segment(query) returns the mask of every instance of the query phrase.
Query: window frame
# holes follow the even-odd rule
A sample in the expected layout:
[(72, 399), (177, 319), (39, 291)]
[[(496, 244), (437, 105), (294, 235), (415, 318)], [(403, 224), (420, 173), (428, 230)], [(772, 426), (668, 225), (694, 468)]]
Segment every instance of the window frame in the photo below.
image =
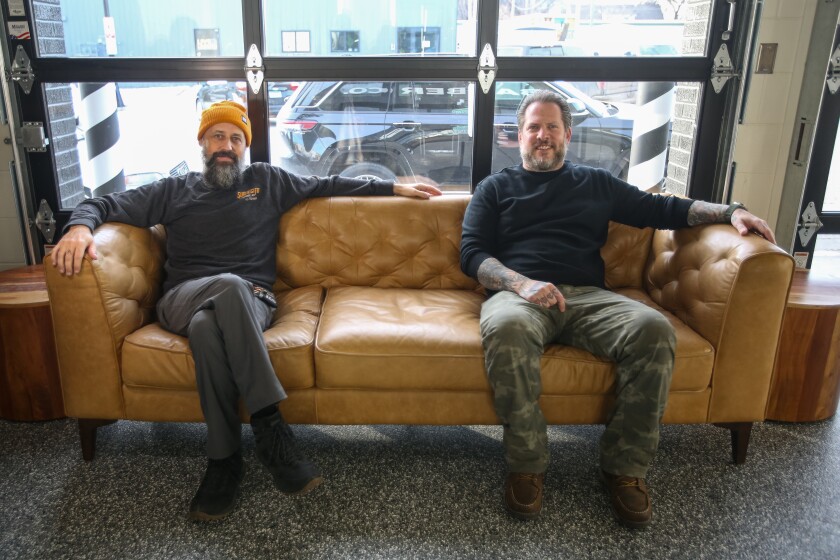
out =
[[(366, 56), (362, 57), (322, 56), (306, 57), (304, 64), (299, 55), (263, 57), (264, 81), (322, 81), (340, 78), (353, 81), (398, 80), (423, 81), (464, 81), (476, 83), (480, 52), (487, 43), (497, 51), (499, 2), (482, 0), (476, 7), (475, 56)], [(34, 41), (7, 38), (8, 53), (13, 53), (20, 45), (33, 62), (38, 75), (31, 93), (17, 95), (17, 109), (21, 121), (45, 122), (46, 136), (50, 136), (43, 83), (114, 81), (119, 82), (198, 82), (212, 80), (243, 81), (243, 59), (236, 57), (169, 58), (164, 60), (148, 58), (37, 58)], [(497, 57), (495, 81), (538, 80), (597, 81), (666, 81), (707, 83), (714, 65), (713, 54), (719, 42), (708, 39), (706, 57), (601, 57), (597, 58), (567, 57)], [(719, 161), (717, 148), (723, 134), (732, 134), (721, 130), (724, 109), (735, 88), (730, 86), (720, 95), (705, 87), (702, 99), (694, 160)], [(494, 117), (494, 87), (486, 95), (476, 86), (473, 129), (472, 188), (490, 173)], [(27, 183), (34, 201), (46, 200), (55, 212), (56, 228), (60, 232), (71, 210), (58, 210), (57, 179), (49, 150), (42, 153), (28, 153), (25, 164)], [(256, 93), (248, 89), (248, 108), (252, 123), (253, 138), (250, 154), (251, 162), (270, 161), (270, 143), (267, 87)], [(264, 53), (266, 28), (260, 1), (241, 0), (244, 52), (254, 43)], [(688, 196), (713, 201), (714, 164), (691, 167)], [(728, 7), (726, 0), (713, 0), (708, 37), (719, 37), (727, 25)], [(26, 2), (26, 17), (31, 29), (35, 30), (31, 3)], [(738, 59), (737, 46), (730, 49), (734, 61)]]

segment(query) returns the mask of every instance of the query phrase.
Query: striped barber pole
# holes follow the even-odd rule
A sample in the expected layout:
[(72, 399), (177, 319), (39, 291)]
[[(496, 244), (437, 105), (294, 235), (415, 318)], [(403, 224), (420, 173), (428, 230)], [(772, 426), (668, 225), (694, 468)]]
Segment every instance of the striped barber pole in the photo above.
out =
[(643, 190), (647, 190), (658, 185), (665, 177), (669, 131), (673, 114), (675, 82), (640, 82), (637, 94), (638, 114), (634, 121), (632, 135), (632, 147), (627, 181)]
[(82, 107), (80, 118), (80, 126), (85, 132), (89, 174), (93, 183), (89, 187), (95, 197), (125, 190), (125, 178), (119, 146), (120, 134), (117, 112), (117, 91), (114, 83), (81, 83), (80, 88)]

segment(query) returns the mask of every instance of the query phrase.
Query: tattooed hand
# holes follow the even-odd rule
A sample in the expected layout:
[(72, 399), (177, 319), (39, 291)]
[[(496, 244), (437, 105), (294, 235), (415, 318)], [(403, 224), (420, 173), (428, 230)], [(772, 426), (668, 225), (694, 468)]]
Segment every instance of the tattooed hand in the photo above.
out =
[(532, 280), (502, 265), (497, 259), (487, 258), (478, 268), (477, 275), (479, 282), (487, 288), (496, 291), (508, 290), (515, 293), (527, 301), (548, 308), (556, 305), (560, 311), (565, 311), (565, 300), (562, 294), (553, 284), (539, 281)]
[(763, 237), (772, 243), (776, 242), (773, 232), (766, 221), (752, 214), (745, 209), (738, 209), (731, 215), (731, 219), (727, 220), (725, 213), (729, 205), (710, 203), (698, 200), (693, 202), (689, 208), (687, 221), (690, 226), (709, 223), (729, 223), (738, 230), (741, 235), (745, 236), (752, 232)]
[(537, 304), (543, 307), (549, 308), (556, 305), (560, 311), (565, 311), (565, 300), (561, 292), (551, 283), (536, 281), (527, 279), (519, 285), (517, 290), (515, 290), (518, 295), (529, 302)]
[(774, 235), (766, 221), (758, 217), (743, 209), (738, 209), (732, 214), (731, 223), (739, 232), (742, 236), (752, 232), (757, 234), (763, 237), (772, 243), (776, 243)]

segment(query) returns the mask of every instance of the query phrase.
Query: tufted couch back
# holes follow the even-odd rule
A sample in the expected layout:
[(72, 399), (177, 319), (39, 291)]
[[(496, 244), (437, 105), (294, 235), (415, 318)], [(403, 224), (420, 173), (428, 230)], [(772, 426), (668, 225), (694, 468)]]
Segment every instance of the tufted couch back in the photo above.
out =
[(280, 223), (277, 265), (278, 277), (275, 290), (317, 284), (327, 287), (343, 285), (389, 288), (478, 289), (477, 282), (461, 273), (459, 263), (461, 227), (469, 196), (441, 196), (428, 200), (419, 200), (400, 197), (345, 197), (310, 199), (299, 204), (284, 215)]
[[(461, 230), (464, 214), (470, 199), (469, 195), (448, 195), (423, 201), (398, 197), (342, 197), (311, 199), (303, 202), (286, 213), (280, 221), (275, 291), (317, 284), (327, 287), (344, 285), (389, 288), (480, 289), (478, 283), (461, 272), (459, 262)], [(607, 285), (611, 288), (642, 287), (642, 273), (647, 263), (653, 230), (611, 224), (608, 241), (602, 252), (606, 265)]]

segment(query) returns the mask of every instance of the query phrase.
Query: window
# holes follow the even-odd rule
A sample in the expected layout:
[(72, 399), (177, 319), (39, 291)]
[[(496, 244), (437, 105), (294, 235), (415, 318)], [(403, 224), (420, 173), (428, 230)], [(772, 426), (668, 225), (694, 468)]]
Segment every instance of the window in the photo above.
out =
[(474, 87), (466, 82), (405, 81), (361, 82), (306, 82), (281, 110), (277, 120), (277, 143), (272, 145), (272, 163), (299, 174), (333, 175), (392, 179), (396, 178), (436, 183), (445, 191), (469, 192), (472, 167), (472, 139), (468, 123), (470, 98), (474, 98)]
[[(215, 56), (220, 57), (244, 57), (244, 49), (242, 12), (220, 2), (202, 2), (198, 0), (145, 0), (141, 2), (106, 2), (61, 0), (48, 2), (33, 2), (39, 15), (36, 23), (38, 52), (40, 57), (79, 57), (158, 58)], [(109, 19), (105, 19), (105, 5), (109, 8)]]
[[(62, 186), (61, 208), (71, 208), (87, 196), (104, 194), (130, 189), (170, 175), (179, 175), (189, 171), (200, 171), (203, 166), (196, 136), (201, 111), (214, 102), (228, 100), (246, 103), (244, 82), (211, 81), (207, 82), (137, 83), (56, 83), (44, 84), (53, 100), (49, 114), (49, 123), (54, 143), (55, 161), (59, 177), (69, 179)], [(165, 123), (166, 134), (149, 122)]]
[(440, 28), (403, 27), (398, 29), (397, 33), (398, 41), (398, 53), (435, 53), (440, 52)]
[[(303, 56), (366, 56), (423, 55), (427, 53), (438, 53), (466, 57), (476, 55), (478, 0), (332, 0), (310, 0), (303, 5), (289, 0), (262, 0), (265, 43), (262, 55), (270, 57), (293, 54)], [(311, 43), (308, 49), (288, 50), (277, 29), (296, 30), (307, 30), (311, 32)], [(201, 0), (179, 0), (196, 2)]]
[(358, 31), (330, 31), (331, 41), (331, 52), (337, 52), (356, 53), (360, 52), (360, 39)]
[(310, 31), (284, 31), (281, 33), (282, 39), (282, 49), (284, 53), (291, 53), (302, 52), (307, 53), (311, 51), (310, 42)]
[[(708, 44), (707, 37), (719, 37), (727, 23), (727, 3), (702, 0), (681, 3), (659, 2), (655, 17), (637, 1), (453, 0), (311, 0), (305, 5), (288, 0), (256, 0), (232, 4), (219, 0), (150, 0), (142, 2), (109, 1), (117, 54), (107, 52), (103, 3), (68, 0), (34, 0), (26, 5), (51, 8), (26, 11), (35, 49), (32, 65), (38, 73), (31, 93), (20, 106), (20, 121), (43, 122), (50, 141), (45, 153), (27, 155), (33, 201), (45, 199), (55, 211), (59, 231), (71, 208), (88, 192), (97, 188), (90, 159), (99, 141), (85, 121), (90, 110), (81, 99), (82, 84), (111, 84), (100, 99), (107, 99), (120, 130), (121, 170), (126, 187), (155, 176), (201, 167), (195, 136), (200, 110), (217, 100), (230, 99), (247, 104), (255, 127), (249, 158), (287, 167), (292, 172), (411, 178), (433, 182), (448, 191), (468, 191), (491, 172), (517, 161), (515, 112), (525, 92), (546, 87), (564, 92), (576, 111), (570, 156), (605, 167), (618, 176), (632, 177), (633, 130), (642, 112), (641, 90), (666, 81), (676, 83), (672, 115), (663, 121), (666, 134), (657, 136), (657, 167), (665, 160), (669, 191), (695, 195), (686, 188), (712, 184), (725, 99), (732, 86), (716, 96), (708, 86), (716, 44)], [(479, 39), (494, 35), (497, 72), (488, 95), (478, 83)], [(255, 43), (262, 58), (264, 82), (255, 93), (245, 72), (245, 47)], [(150, 122), (160, 122), (168, 132), (163, 139), (149, 140)], [(154, 57), (167, 58), (166, 65), (148, 61)], [(11, 52), (20, 44), (7, 37)], [(497, 35), (478, 24), (496, 26)], [(604, 55), (621, 54), (621, 61)]]

